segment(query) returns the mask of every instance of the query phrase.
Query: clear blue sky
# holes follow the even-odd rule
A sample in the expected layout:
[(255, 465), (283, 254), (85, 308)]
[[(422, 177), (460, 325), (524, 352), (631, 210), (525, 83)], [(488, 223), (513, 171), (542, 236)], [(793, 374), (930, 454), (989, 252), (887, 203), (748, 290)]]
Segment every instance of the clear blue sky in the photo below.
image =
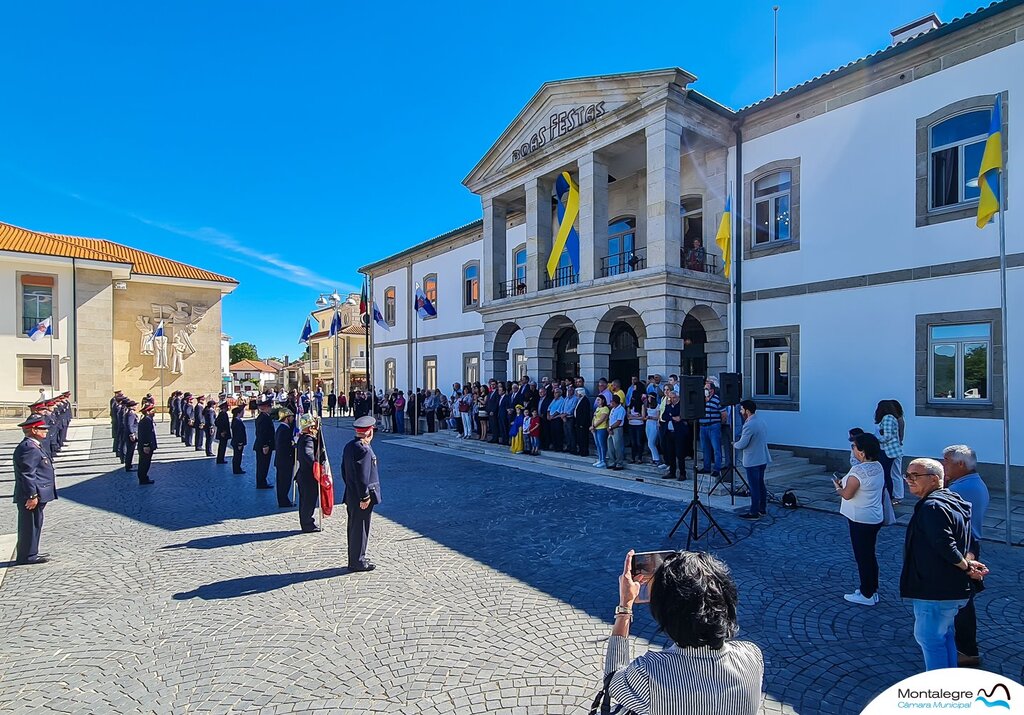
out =
[[(300, 353), (297, 340), (305, 315), (321, 290), (358, 290), (357, 267), (479, 217), (479, 202), (459, 182), (545, 80), (679, 66), (697, 75), (696, 89), (727, 105), (738, 108), (772, 93), (772, 2), (521, 2), (431, 3), (273, 2), (6, 2), (0, 10), (0, 72), (5, 102), (0, 114), (0, 220), (39, 230), (106, 238), (236, 277), (242, 284), (224, 303), (224, 329), (234, 340), (255, 342), (262, 356)], [(978, 0), (864, 0), (857, 2), (781, 0), (779, 88), (786, 88), (888, 45), (888, 30), (933, 11), (946, 21), (977, 8)]]

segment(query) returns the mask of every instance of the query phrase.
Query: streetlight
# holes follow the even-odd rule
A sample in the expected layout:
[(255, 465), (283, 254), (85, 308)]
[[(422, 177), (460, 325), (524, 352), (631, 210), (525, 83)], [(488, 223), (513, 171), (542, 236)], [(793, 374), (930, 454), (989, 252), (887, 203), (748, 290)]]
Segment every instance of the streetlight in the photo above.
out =
[(337, 290), (333, 290), (335, 291), (329, 295), (321, 293), (316, 302), (319, 309), (323, 309), (327, 307), (332, 307), (334, 311), (332, 315), (331, 323), (334, 341), (333, 347), (334, 359), (334, 370), (333, 389), (338, 396), (339, 392), (339, 376), (338, 371), (339, 341), (340, 326), (335, 327), (335, 319), (338, 313), (338, 309), (343, 301)]

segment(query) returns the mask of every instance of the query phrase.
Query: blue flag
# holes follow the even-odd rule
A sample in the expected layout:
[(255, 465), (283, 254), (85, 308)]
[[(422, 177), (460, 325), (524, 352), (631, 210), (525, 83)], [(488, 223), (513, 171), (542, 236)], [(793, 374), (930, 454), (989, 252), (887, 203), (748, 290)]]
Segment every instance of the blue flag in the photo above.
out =
[(303, 330), (298, 342), (303, 343), (307, 343), (312, 333), (310, 319), (311, 318), (307, 317)]
[(162, 319), (154, 332), (154, 337), (162, 337), (165, 335), (164, 328), (164, 322)]
[(390, 332), (390, 327), (384, 318), (376, 302), (373, 302), (373, 321), (386, 332)]
[(333, 337), (341, 333), (342, 327), (342, 323), (341, 316), (339, 311), (335, 310), (331, 323), (329, 336)]
[(436, 316), (436, 310), (421, 288), (417, 284), (415, 291), (415, 295), (414, 308), (420, 319), (425, 319), (429, 317)]

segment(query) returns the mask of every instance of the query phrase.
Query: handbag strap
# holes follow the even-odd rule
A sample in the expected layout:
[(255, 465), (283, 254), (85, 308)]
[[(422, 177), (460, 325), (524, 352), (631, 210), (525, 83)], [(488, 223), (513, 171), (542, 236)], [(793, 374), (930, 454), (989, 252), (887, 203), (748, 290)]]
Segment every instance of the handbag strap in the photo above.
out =
[(592, 704), (589, 715), (598, 715), (599, 710), (601, 715), (614, 715), (618, 713), (622, 710), (622, 705), (616, 705), (614, 710), (610, 708), (612, 703), (608, 692), (612, 678), (614, 677), (615, 673), (606, 674), (602, 687), (597, 694)]

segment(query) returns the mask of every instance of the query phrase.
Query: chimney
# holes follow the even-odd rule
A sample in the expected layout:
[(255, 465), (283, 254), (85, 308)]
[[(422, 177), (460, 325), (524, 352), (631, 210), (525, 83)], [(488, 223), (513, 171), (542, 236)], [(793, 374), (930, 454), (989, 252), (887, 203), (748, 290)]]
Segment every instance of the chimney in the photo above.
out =
[(904, 41), (938, 28), (942, 25), (941, 19), (933, 13), (891, 31), (892, 41), (891, 45), (896, 45)]

